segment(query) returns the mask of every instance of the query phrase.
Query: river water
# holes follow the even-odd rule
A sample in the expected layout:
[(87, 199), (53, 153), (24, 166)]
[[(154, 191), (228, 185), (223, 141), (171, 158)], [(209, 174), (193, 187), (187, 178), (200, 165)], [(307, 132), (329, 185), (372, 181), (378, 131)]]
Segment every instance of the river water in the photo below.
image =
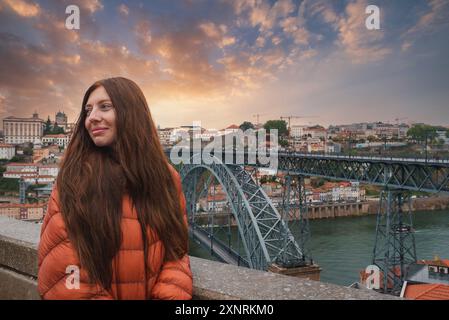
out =
[[(311, 235), (310, 246), (313, 259), (322, 268), (321, 281), (347, 286), (354, 282), (359, 280), (359, 272), (371, 263), (375, 237), (376, 215), (357, 217), (342, 217), (331, 219), (310, 220)], [(441, 258), (449, 259), (449, 211), (424, 211), (412, 213), (417, 255), (417, 259), (433, 259), (436, 254)], [(202, 258), (216, 260), (210, 253), (192, 240), (190, 240), (190, 254)], [(236, 239), (237, 229), (235, 226), (232, 230), (233, 238)], [(294, 227), (291, 232), (295, 232)]]

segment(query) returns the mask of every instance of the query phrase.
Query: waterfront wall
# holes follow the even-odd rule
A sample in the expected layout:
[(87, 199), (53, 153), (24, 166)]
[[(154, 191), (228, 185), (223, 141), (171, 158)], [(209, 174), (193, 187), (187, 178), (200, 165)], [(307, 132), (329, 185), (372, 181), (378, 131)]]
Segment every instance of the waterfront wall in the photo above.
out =
[[(434, 196), (436, 195), (425, 198), (418, 198), (412, 199), (411, 211), (424, 211), (445, 210), (449, 210), (449, 196)], [(370, 201), (369, 209), (368, 210), (368, 214), (377, 214), (379, 207), (379, 201)], [(404, 210), (407, 208), (404, 204)]]
[[(357, 216), (374, 215), (378, 213), (379, 207), (379, 199), (355, 203), (343, 203), (312, 205), (308, 206), (309, 218), (310, 220), (319, 219), (325, 219), (342, 217)], [(412, 199), (412, 211), (422, 211), (445, 210), (449, 210), (449, 196), (433, 196), (426, 198), (418, 198)], [(214, 214), (213, 223), (215, 225), (228, 225), (229, 217), (231, 215), (231, 223), (232, 227), (237, 225), (231, 213), (227, 212), (228, 213), (218, 213)], [(204, 213), (204, 216), (199, 215), (195, 218), (199, 225), (207, 225), (212, 222), (211, 215)], [(406, 206), (404, 205), (404, 210), (406, 210)]]
[[(349, 288), (332, 284), (309, 280), (268, 272), (249, 269), (193, 257), (191, 257), (191, 267), (193, 275), (194, 299), (223, 300), (233, 299), (238, 300), (242, 299), (247, 300), (288, 300), (321, 299), (332, 300), (336, 299), (379, 300), (401, 299), (393, 296), (379, 294), (370, 290)], [(0, 299), (40, 299), (37, 290), (37, 251), (40, 229), (40, 225), (34, 223), (21, 221), (0, 216)]]

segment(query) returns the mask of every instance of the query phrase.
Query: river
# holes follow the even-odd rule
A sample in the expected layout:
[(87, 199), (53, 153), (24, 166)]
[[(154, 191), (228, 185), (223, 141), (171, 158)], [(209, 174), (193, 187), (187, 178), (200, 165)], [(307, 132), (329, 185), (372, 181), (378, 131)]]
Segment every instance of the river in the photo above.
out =
[[(357, 217), (343, 217), (331, 219), (310, 220), (311, 237), (310, 246), (313, 259), (323, 269), (321, 273), (321, 281), (347, 286), (354, 282), (359, 280), (358, 272), (371, 263), (373, 249), (375, 237), (376, 215)], [(417, 259), (433, 259), (436, 254), (441, 258), (449, 259), (449, 211), (424, 211), (412, 213), (417, 255)], [(191, 240), (190, 245), (190, 254), (198, 257), (215, 260), (206, 250)], [(236, 238), (237, 228), (235, 226), (232, 230), (234, 240)], [(291, 232), (295, 232), (294, 227)]]

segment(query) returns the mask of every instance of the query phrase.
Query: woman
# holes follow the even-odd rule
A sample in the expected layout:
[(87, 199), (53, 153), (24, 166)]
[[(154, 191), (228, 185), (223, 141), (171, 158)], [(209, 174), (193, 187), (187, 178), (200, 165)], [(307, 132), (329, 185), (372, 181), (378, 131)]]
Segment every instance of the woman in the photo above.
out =
[(38, 291), (43, 299), (192, 299), (192, 277), (188, 254), (188, 234), (185, 202), (179, 175), (169, 164), (159, 142), (158, 135), (143, 93), (135, 83), (125, 78), (111, 78), (96, 82), (85, 93), (78, 122), (64, 157), (56, 183), (51, 195), (41, 231), (41, 239), (38, 251)]

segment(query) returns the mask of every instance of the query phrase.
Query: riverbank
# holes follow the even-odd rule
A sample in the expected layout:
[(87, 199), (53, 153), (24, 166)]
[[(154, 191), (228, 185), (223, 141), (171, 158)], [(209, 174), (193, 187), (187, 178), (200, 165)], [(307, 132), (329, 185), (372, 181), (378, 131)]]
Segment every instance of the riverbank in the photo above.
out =
[[(336, 218), (340, 217), (357, 216), (374, 215), (378, 213), (379, 209), (379, 199), (373, 198), (363, 202), (353, 203), (323, 204), (309, 206), (309, 220), (319, 219)], [(426, 211), (449, 210), (449, 196), (432, 196), (425, 198), (418, 198), (412, 199), (411, 206), (411, 211)], [(403, 211), (408, 210), (404, 204)]]

